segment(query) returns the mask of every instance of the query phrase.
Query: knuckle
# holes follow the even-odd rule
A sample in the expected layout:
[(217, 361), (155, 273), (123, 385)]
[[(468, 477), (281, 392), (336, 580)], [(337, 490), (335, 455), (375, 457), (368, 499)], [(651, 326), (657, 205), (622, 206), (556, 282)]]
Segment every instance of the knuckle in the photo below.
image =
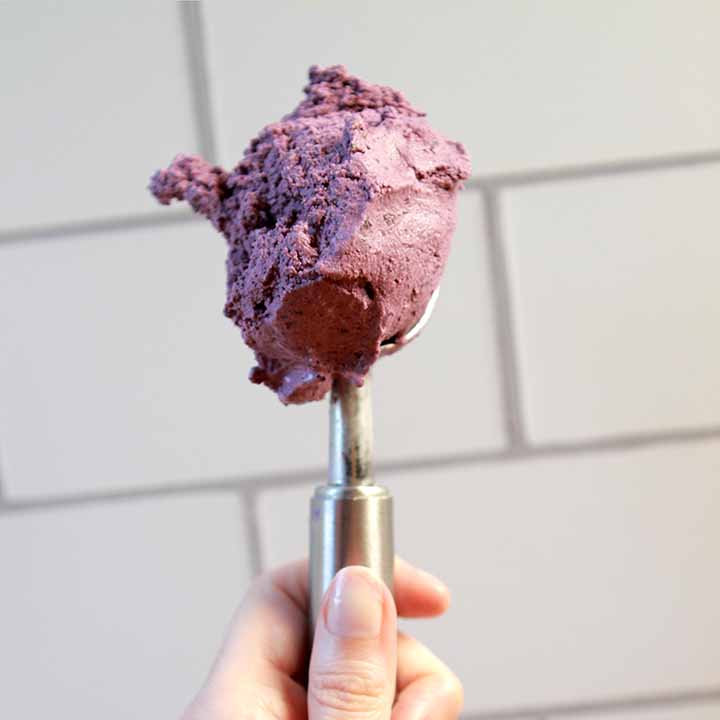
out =
[(182, 716), (180, 720), (288, 720), (296, 714), (291, 715), (291, 707), (274, 687), (268, 687), (255, 684), (251, 686), (234, 686), (231, 691), (201, 693), (191, 704)]
[(442, 681), (442, 693), (453, 705), (456, 713), (459, 713), (463, 706), (464, 700), (464, 691), (462, 683), (456, 675), (449, 670)]
[(197, 696), (195, 697), (182, 715), (180, 720), (208, 720), (212, 715), (211, 703), (207, 697), (206, 699), (204, 692), (202, 692)]
[(288, 714), (286, 711), (286, 707), (281, 698), (274, 694), (262, 696), (257, 700), (257, 711), (247, 716), (248, 720), (260, 718), (264, 720), (287, 720)]
[(268, 702), (262, 698), (245, 700), (239, 708), (235, 704), (211, 706), (198, 710), (188, 711), (180, 718), (183, 720), (289, 720), (289, 714), (275, 701)]
[(337, 663), (330, 667), (315, 669), (311, 674), (309, 682), (308, 692), (320, 707), (339, 713), (338, 717), (344, 717), (343, 713), (352, 714), (356, 717), (377, 718), (382, 710), (388, 686), (388, 679), (385, 672), (375, 664), (361, 661)]

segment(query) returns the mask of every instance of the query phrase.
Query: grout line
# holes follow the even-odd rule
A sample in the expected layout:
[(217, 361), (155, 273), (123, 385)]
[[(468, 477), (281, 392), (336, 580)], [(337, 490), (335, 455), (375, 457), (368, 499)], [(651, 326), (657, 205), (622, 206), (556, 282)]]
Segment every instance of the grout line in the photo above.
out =
[(546, 718), (581, 717), (585, 715), (608, 714), (608, 720), (612, 720), (612, 715), (617, 712), (630, 712), (640, 710), (682, 707), (713, 703), (720, 701), (720, 687), (709, 688), (654, 694), (656, 695), (631, 696), (613, 699), (599, 700), (545, 707), (523, 708), (474, 713), (464, 716), (464, 720), (530, 720), (534, 718)]
[[(447, 469), (462, 466), (501, 464), (544, 458), (575, 456), (587, 454), (637, 450), (651, 447), (681, 445), (720, 439), (720, 425), (705, 428), (683, 429), (632, 434), (525, 447), (505, 448), (468, 453), (382, 462), (376, 465), (377, 475), (433, 469)], [(106, 492), (85, 492), (31, 500), (13, 500), (6, 498), (0, 506), (0, 514), (23, 513), (50, 509), (87, 506), (108, 502), (244, 491), (255, 495), (267, 490), (286, 489), (322, 482), (326, 471), (321, 467), (254, 476), (230, 476), (179, 484), (167, 483), (153, 487), (129, 489)]]
[(139, 215), (110, 217), (101, 219), (32, 227), (18, 230), (0, 231), (0, 245), (30, 241), (66, 238), (70, 235), (74, 236), (120, 230), (120, 231), (146, 227), (158, 227), (197, 221), (202, 218), (189, 211), (183, 210), (177, 210), (172, 212), (156, 212)]
[[(543, 183), (569, 179), (579, 179), (610, 175), (687, 167), (709, 164), (720, 163), (720, 151), (710, 151), (701, 153), (629, 160), (581, 166), (570, 166), (474, 177), (465, 182), (466, 188), (497, 192), (499, 188)], [(199, 220), (188, 211), (176, 211), (171, 213), (159, 212), (136, 215), (111, 217), (97, 220), (79, 221), (48, 225), (0, 230), (0, 244), (39, 239), (45, 239), (97, 232), (156, 226)], [(208, 116), (206, 133), (207, 137), (201, 144), (206, 143), (211, 146), (204, 151), (208, 160), (215, 155)], [(196, 15), (201, 19), (201, 8), (181, 12)], [(200, 5), (196, 0), (184, 0), (179, 5)], [(208, 93), (206, 81), (203, 93)]]
[(178, 5), (185, 43), (188, 73), (191, 90), (192, 106), (200, 154), (210, 163), (217, 163), (217, 151), (212, 121), (210, 84), (207, 60), (203, 11), (201, 3), (196, 0), (183, 0)]
[(257, 508), (257, 492), (255, 488), (251, 487), (245, 487), (240, 492), (240, 498), (243, 511), (243, 519), (245, 527), (245, 534), (246, 545), (252, 576), (256, 578), (263, 570), (264, 566), (258, 515)]
[(551, 182), (645, 172), (657, 170), (678, 169), (700, 165), (720, 163), (720, 150), (707, 151), (646, 158), (636, 158), (582, 165), (576, 165), (494, 174), (472, 178), (465, 183), (468, 187), (495, 188), (547, 183)]
[(720, 425), (704, 428), (684, 429), (611, 436), (565, 442), (550, 443), (542, 445), (491, 450), (476, 452), (388, 462), (379, 465), (379, 474), (432, 469), (450, 469), (455, 467), (492, 464), (501, 464), (547, 458), (568, 457), (592, 454), (639, 450), (654, 447), (665, 447), (720, 439)]
[(581, 439), (574, 441), (547, 443), (530, 449), (530, 456), (562, 456), (582, 453), (603, 452), (638, 449), (654, 446), (671, 446), (720, 439), (720, 425), (690, 428), (679, 428), (664, 430), (611, 435), (597, 438)]
[(502, 401), (502, 408), (506, 437), (511, 447), (523, 447), (527, 444), (523, 418), (523, 409), (518, 366), (512, 303), (509, 283), (508, 266), (502, 233), (498, 192), (489, 188), (482, 188), (482, 197), (485, 214), (485, 223), (490, 271), (490, 280), (494, 311), (494, 321)]
[[(40, 499), (24, 500), (14, 500), (6, 499), (4, 505), (0, 505), (0, 515), (74, 507), (80, 507), (118, 501), (130, 501), (183, 496), (202, 495), (243, 491), (247, 489), (254, 491), (265, 484), (268, 479), (276, 482), (286, 479), (287, 484), (306, 484), (319, 475), (317, 470), (305, 470), (259, 476), (232, 476), (180, 483), (166, 483), (154, 486), (133, 488), (103, 492), (81, 492)], [(297, 483), (292, 482), (297, 477)]]

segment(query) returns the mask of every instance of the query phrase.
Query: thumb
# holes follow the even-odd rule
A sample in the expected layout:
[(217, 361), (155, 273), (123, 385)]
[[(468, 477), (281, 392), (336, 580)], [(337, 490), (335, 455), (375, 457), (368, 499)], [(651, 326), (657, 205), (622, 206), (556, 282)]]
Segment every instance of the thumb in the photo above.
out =
[(317, 622), (310, 664), (308, 684), (308, 706), (309, 720), (337, 720), (351, 716), (357, 720), (390, 720), (395, 693), (397, 640), (397, 616), (394, 602), (388, 587), (366, 568), (355, 566), (342, 569), (334, 578), (324, 598)]

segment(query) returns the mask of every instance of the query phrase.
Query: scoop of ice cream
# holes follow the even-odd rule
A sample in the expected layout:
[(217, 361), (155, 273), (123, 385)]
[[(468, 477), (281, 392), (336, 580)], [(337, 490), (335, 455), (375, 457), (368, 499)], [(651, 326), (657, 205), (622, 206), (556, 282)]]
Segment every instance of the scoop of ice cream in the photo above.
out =
[(442, 275), (455, 225), (455, 194), (462, 180), (470, 174), (469, 162), (463, 147), (440, 136), (397, 90), (364, 82), (348, 74), (341, 65), (322, 69), (313, 66), (303, 102), (285, 118), (264, 128), (231, 173), (194, 156), (178, 155), (168, 169), (157, 171), (149, 187), (162, 204), (182, 199), (208, 218), (228, 240), (226, 315), (241, 328), (246, 343), (255, 351), (257, 366), (251, 370), (250, 379), (274, 389), (284, 403), (300, 403), (324, 397), (334, 376), (343, 376), (359, 384), (379, 355), (382, 343), (400, 339), (419, 319)]

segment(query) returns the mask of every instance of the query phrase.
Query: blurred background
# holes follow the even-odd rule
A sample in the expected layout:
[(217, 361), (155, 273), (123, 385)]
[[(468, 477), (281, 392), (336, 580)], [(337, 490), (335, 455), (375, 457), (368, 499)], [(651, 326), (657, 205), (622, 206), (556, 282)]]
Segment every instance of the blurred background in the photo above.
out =
[(203, 680), (234, 607), (256, 572), (305, 553), (310, 488), (324, 479), (327, 427), (325, 403), (285, 409), (267, 390), (245, 380), (252, 360), (237, 330), (223, 317), (225, 241), (183, 207), (159, 208), (145, 190), (150, 174), (180, 152), (198, 152), (230, 168), (259, 129), (296, 106), (310, 65), (340, 63), (369, 81), (397, 86), (446, 136), (466, 143), (475, 171), (459, 200), (459, 227), (436, 315), (421, 341), (375, 368), (377, 478), (396, 494), (398, 551), (448, 581), (455, 599), (447, 618), (408, 625), (459, 673), (466, 687), (466, 717), (476, 720), (717, 720), (720, 716), (720, 111), (720, 4), (711, 0), (366, 2), (350, 4), (326, 1), (93, 3), (88, 1), (1, 3), (0, 332), (0, 718), (71, 717), (78, 720), (176, 717)]

